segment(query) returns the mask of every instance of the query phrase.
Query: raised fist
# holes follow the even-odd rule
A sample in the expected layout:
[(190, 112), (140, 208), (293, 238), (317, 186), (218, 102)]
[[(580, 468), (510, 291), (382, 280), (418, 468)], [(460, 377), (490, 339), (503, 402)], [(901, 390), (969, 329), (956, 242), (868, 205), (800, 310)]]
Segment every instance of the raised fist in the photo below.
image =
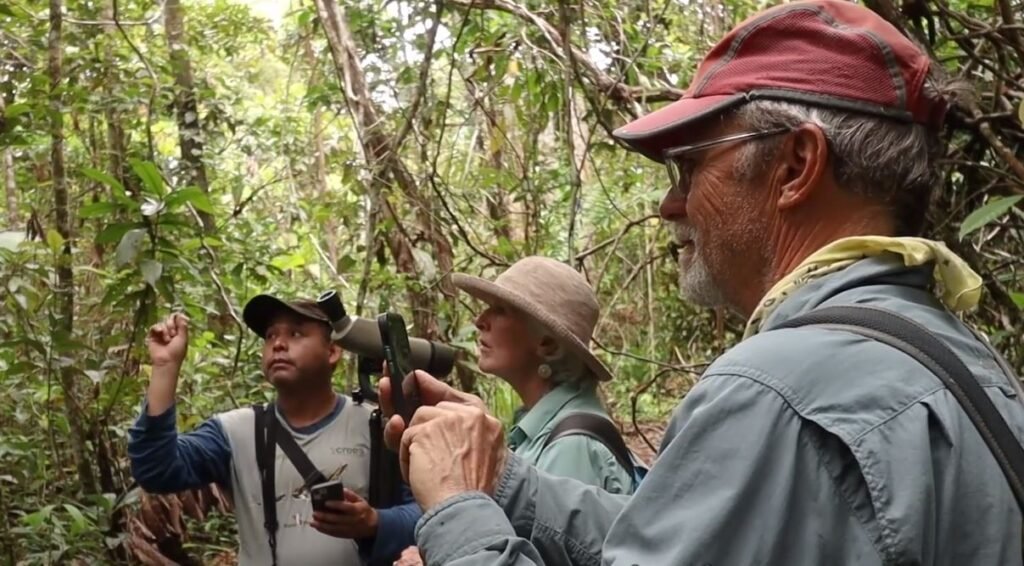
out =
[(183, 314), (174, 313), (164, 321), (151, 327), (147, 336), (147, 344), (153, 366), (164, 366), (180, 368), (186, 355), (188, 342), (188, 319)]

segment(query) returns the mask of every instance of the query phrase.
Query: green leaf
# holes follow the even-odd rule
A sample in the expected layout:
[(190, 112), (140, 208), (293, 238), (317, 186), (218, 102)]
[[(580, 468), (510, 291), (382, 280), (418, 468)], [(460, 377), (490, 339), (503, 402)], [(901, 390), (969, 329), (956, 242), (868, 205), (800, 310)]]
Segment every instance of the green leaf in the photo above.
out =
[(15, 13), (5, 4), (0, 4), (0, 15), (3, 15), (11, 17), (16, 17)]
[(53, 505), (48, 505), (31, 514), (22, 517), (22, 521), (29, 527), (37, 527), (39, 526), (48, 519), (54, 507)]
[(144, 229), (133, 229), (125, 233), (116, 249), (115, 264), (119, 267), (134, 262), (141, 248), (146, 232)]
[(16, 103), (6, 107), (4, 114), (6, 118), (13, 118), (18, 116), (24, 114), (31, 112), (31, 106), (25, 103)]
[(54, 229), (51, 228), (47, 230), (46, 237), (46, 241), (51, 250), (56, 254), (59, 250), (64, 243), (64, 239), (61, 234)]
[(117, 179), (105, 172), (95, 169), (87, 167), (83, 167), (82, 172), (85, 176), (91, 179), (114, 189), (122, 195), (126, 193), (124, 186)]
[(82, 207), (79, 211), (78, 216), (81, 218), (93, 218), (107, 215), (117, 211), (121, 208), (116, 203), (108, 202), (95, 202)]
[(111, 244), (120, 241), (125, 234), (127, 232), (133, 228), (141, 227), (141, 224), (134, 223), (116, 223), (105, 226), (96, 239), (96, 243), (101, 244)]
[(1010, 292), (1009, 294), (1014, 303), (1020, 308), (1024, 310), (1024, 292)]
[(1000, 217), (1007, 212), (1019, 201), (1024, 197), (1024, 195), (1016, 195), (1008, 197), (997, 197), (992, 199), (983, 206), (971, 213), (962, 223), (959, 236), (961, 239), (977, 230)]
[(90, 522), (88, 520), (81, 512), (78, 508), (70, 504), (63, 504), (64, 508), (72, 518), (72, 533), (75, 534), (83, 532), (90, 526)]
[(157, 282), (162, 274), (163, 266), (161, 262), (150, 259), (140, 262), (140, 271), (144, 280), (151, 286), (155, 287)]
[(165, 201), (168, 209), (173, 210), (187, 203), (191, 203), (196, 210), (212, 214), (215, 212), (212, 204), (207, 195), (198, 187), (191, 186), (171, 192)]
[(152, 193), (162, 197), (166, 194), (166, 190), (163, 179), (156, 165), (151, 162), (132, 159), (130, 162), (132, 168), (142, 181), (145, 187)]

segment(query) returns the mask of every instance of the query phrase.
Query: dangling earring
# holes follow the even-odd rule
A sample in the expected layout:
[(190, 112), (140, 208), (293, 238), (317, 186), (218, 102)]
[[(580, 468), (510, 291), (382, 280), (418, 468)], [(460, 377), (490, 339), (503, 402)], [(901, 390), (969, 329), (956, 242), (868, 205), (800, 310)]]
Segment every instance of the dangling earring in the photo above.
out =
[(539, 376), (544, 379), (548, 379), (552, 376), (552, 371), (551, 367), (547, 364), (540, 364), (537, 371)]

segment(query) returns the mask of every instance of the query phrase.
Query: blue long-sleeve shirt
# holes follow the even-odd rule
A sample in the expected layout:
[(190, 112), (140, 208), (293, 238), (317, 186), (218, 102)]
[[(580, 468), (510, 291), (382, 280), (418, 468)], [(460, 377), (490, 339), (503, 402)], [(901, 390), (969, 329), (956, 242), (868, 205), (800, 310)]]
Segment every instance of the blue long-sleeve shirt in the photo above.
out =
[[(176, 429), (176, 413), (174, 405), (160, 415), (149, 416), (145, 402), (139, 417), (129, 432), (128, 452), (133, 476), (140, 486), (153, 493), (173, 493), (214, 483), (231, 490), (232, 453), (231, 446), (221, 421), (217, 418), (208, 419), (191, 432), (179, 434)], [(372, 564), (390, 564), (403, 549), (414, 544), (414, 526), (422, 514), (407, 486), (403, 485), (402, 504), (391, 508), (378, 509), (378, 525), (377, 536), (356, 541), (362, 558)], [(343, 410), (345, 398), (341, 396), (332, 413), (310, 426), (293, 430), (300, 434), (312, 434), (333, 422)]]

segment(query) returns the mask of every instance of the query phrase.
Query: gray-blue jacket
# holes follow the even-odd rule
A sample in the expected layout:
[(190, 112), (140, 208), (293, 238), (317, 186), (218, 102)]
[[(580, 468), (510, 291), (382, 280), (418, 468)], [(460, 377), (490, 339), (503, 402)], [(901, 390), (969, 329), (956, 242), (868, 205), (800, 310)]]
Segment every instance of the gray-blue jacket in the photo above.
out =
[(562, 564), (648, 566), (855, 565), (1022, 565), (1022, 515), (999, 466), (954, 397), (936, 377), (901, 351), (852, 333), (818, 327), (771, 331), (783, 321), (824, 305), (869, 304), (895, 311), (924, 324), (956, 351), (976, 376), (1019, 439), (1024, 438), (1024, 410), (1017, 385), (1009, 379), (998, 356), (934, 299), (932, 267), (907, 268), (894, 255), (867, 259), (810, 283), (792, 294), (768, 319), (764, 330), (718, 358), (678, 407), (667, 430), (655, 465), (634, 496), (615, 496), (568, 479), (545, 476), (511, 454), (494, 498), (472, 492), (449, 499), (420, 518), (416, 538), (429, 564), (490, 565)]

